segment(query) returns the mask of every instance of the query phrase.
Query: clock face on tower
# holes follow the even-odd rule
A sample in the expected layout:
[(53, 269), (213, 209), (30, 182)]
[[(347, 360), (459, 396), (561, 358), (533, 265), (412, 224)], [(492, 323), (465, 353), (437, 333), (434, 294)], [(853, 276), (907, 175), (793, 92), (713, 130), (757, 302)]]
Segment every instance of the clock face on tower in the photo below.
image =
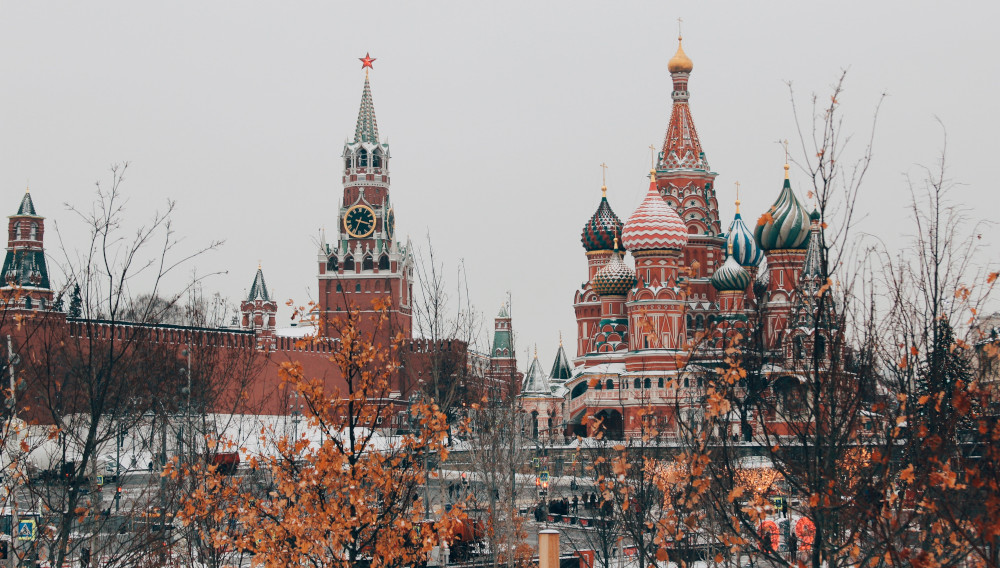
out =
[(394, 215), (394, 211), (391, 207), (386, 214), (385, 221), (385, 228), (388, 239), (391, 240), (394, 235), (394, 223), (395, 219)]
[(344, 217), (344, 226), (346, 231), (351, 237), (362, 238), (369, 236), (374, 231), (375, 225), (375, 215), (373, 210), (366, 205), (358, 204), (348, 209)]

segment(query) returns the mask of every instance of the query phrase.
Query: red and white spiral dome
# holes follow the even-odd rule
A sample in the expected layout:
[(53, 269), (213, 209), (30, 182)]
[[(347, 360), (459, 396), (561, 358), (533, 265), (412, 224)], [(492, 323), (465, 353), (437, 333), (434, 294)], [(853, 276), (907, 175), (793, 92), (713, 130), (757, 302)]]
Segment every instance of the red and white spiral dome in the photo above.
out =
[(656, 187), (655, 171), (652, 171), (649, 191), (641, 204), (629, 218), (622, 231), (622, 242), (626, 249), (633, 252), (651, 250), (682, 250), (688, 242), (688, 235), (686, 226), (674, 209), (665, 203)]

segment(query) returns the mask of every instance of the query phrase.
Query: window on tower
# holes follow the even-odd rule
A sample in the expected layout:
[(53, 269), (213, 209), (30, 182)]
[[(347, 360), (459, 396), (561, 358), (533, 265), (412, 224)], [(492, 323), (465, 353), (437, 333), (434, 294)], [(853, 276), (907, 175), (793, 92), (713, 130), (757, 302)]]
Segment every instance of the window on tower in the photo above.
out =
[(353, 256), (350, 255), (345, 258), (343, 267), (345, 271), (351, 271), (355, 268)]
[(379, 270), (389, 270), (390, 266), (389, 259), (387, 255), (383, 254), (379, 260), (378, 266)]
[(380, 150), (376, 149), (373, 154), (372, 161), (372, 166), (375, 168), (382, 168), (382, 154)]
[(348, 157), (345, 157), (345, 169), (351, 169), (352, 165), (352, 161), (350, 156), (346, 156)]
[(367, 167), (368, 163), (368, 153), (364, 148), (360, 148), (357, 153), (357, 167)]
[(337, 259), (335, 255), (328, 258), (326, 267), (328, 271), (336, 271), (338, 267)]
[(343, 289), (341, 284), (339, 283), (337, 283), (336, 288), (336, 292), (341, 293), (343, 292)]
[(365, 270), (371, 270), (374, 268), (374, 264), (373, 259), (371, 255), (367, 255), (363, 258), (362, 269)]
[(356, 283), (355, 288), (355, 292), (361, 292), (361, 285), (360, 283)]
[(36, 240), (37, 238), (38, 224), (34, 222), (32, 222), (30, 226), (30, 239), (32, 240)]

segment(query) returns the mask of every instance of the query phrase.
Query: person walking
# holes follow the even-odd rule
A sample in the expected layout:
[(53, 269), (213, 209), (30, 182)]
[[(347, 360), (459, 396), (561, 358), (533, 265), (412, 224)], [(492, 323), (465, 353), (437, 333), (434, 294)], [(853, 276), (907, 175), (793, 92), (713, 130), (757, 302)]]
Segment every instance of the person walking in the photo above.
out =
[(578, 510), (579, 498), (578, 496), (574, 494), (572, 501), (572, 510), (571, 508), (573, 515), (578, 514)]

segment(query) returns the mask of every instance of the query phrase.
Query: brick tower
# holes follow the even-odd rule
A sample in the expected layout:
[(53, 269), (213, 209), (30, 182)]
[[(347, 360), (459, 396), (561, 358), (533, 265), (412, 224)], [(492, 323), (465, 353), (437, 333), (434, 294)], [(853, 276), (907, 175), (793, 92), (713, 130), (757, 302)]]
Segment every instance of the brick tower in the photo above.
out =
[(343, 151), (343, 192), (332, 240), (328, 243), (326, 231), (322, 236), (318, 258), (319, 306), (323, 334), (328, 335), (331, 323), (352, 307), (361, 310), (366, 333), (371, 331), (373, 310), (372, 301), (379, 297), (388, 297), (391, 301), (389, 325), (383, 327), (375, 341), (385, 346), (396, 333), (411, 337), (411, 300), (413, 269), (409, 246), (403, 246), (395, 241), (395, 215), (390, 201), (389, 144), (380, 141), (367, 69), (372, 67), (373, 58), (367, 56), (361, 59), (366, 72), (361, 103), (353, 139), (345, 143)]
[(255, 331), (257, 348), (263, 350), (273, 350), (275, 338), (274, 334), (276, 322), (277, 303), (271, 299), (264, 278), (261, 267), (259, 265), (254, 280), (246, 299), (241, 302), (240, 308), (242, 316), (241, 323), (241, 328)]
[(702, 147), (690, 112), (688, 82), (694, 63), (684, 53), (679, 36), (678, 50), (667, 64), (673, 83), (671, 116), (663, 144), (658, 156), (656, 171), (657, 187), (667, 204), (674, 208), (685, 224), (689, 235), (688, 244), (684, 250), (683, 265), (690, 273), (688, 290), (689, 298), (688, 312), (696, 322), (699, 314), (706, 319), (716, 298), (716, 291), (708, 280), (725, 259), (725, 241), (721, 236), (721, 227), (714, 181), (718, 173), (712, 172)]
[(37, 215), (29, 192), (26, 190), (16, 214), (9, 216), (9, 230), (7, 251), (2, 269), (3, 285), (0, 289), (6, 302), (16, 302), (16, 307), (31, 310), (47, 310), (52, 308), (53, 295), (48, 276), (43, 244), (44, 232), (44, 218)]

